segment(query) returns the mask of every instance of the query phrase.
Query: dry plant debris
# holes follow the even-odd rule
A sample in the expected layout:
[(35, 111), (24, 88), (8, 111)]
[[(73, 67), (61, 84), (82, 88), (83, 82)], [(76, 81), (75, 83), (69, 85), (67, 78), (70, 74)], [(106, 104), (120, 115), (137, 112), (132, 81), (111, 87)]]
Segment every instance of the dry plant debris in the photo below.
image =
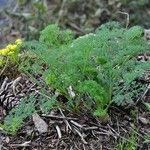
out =
[[(2, 149), (54, 149), (59, 149), (57, 150), (66, 149), (83, 149), (87, 150), (96, 149), (107, 150), (115, 148), (117, 142), (122, 140), (133, 145), (138, 149), (143, 149), (147, 150), (150, 148), (148, 144), (143, 143), (145, 134), (150, 134), (150, 127), (147, 122), (150, 118), (149, 114), (146, 114), (143, 106), (140, 100), (135, 108), (139, 111), (137, 113), (133, 112), (133, 117), (130, 113), (132, 110), (125, 110), (119, 107), (113, 106), (109, 109), (109, 113), (110, 117), (106, 123), (102, 123), (98, 118), (94, 118), (86, 114), (73, 114), (69, 112), (64, 112), (62, 109), (54, 110), (47, 114), (37, 114), (33, 116), (39, 116), (35, 119), (29, 118), (25, 121), (22, 127), (18, 132), (16, 136), (10, 136), (2, 132), (1, 132), (0, 136), (1, 140), (1, 145)], [(24, 92), (26, 95), (35, 90), (36, 86), (31, 83), (27, 78), (21, 76), (22, 80), (18, 81), (15, 90), (17, 94), (14, 94), (12, 86), (15, 80), (10, 80), (7, 78), (5, 78), (1, 87), (6, 98), (10, 96), (7, 95), (12, 95), (16, 101), (20, 93), (22, 98)], [(138, 140), (134, 143), (130, 141), (129, 136), (132, 132), (136, 132), (136, 137)], [(149, 96), (147, 92), (143, 98), (143, 100)], [(43, 123), (45, 127), (45, 130), (42, 129)], [(136, 117), (139, 119), (134, 119)], [(42, 122), (42, 124), (39, 123)]]

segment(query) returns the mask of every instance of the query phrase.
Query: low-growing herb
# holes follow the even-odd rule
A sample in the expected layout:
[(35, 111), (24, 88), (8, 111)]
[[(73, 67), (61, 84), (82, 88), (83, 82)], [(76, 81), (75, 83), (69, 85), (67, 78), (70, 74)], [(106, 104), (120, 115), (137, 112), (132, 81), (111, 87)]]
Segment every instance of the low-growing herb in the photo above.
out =
[[(92, 112), (95, 116), (104, 116), (107, 114), (107, 110), (110, 104), (114, 102), (119, 105), (124, 105), (133, 102), (133, 98), (145, 87), (137, 86), (137, 81), (143, 74), (145, 70), (149, 69), (150, 65), (149, 61), (145, 62), (139, 61), (135, 58), (140, 54), (150, 51), (148, 48), (147, 43), (143, 36), (144, 29), (138, 26), (131, 27), (129, 30), (122, 28), (117, 22), (110, 22), (112, 23), (107, 23), (101, 26), (93, 33), (88, 34), (77, 38), (73, 40), (73, 34), (69, 31), (61, 31), (57, 25), (49, 25), (42, 31), (40, 36), (39, 41), (32, 41), (24, 43), (25, 48), (31, 56), (34, 56), (34, 58), (29, 58), (23, 61), (21, 66), (22, 70), (29, 73), (33, 75), (40, 74), (47, 85), (58, 91), (65, 97), (68, 99), (68, 104), (74, 105), (79, 110), (85, 107)], [(68, 87), (72, 87), (72, 91), (75, 95), (75, 97), (71, 97), (68, 91)], [(36, 65), (36, 69), (32, 68)]]

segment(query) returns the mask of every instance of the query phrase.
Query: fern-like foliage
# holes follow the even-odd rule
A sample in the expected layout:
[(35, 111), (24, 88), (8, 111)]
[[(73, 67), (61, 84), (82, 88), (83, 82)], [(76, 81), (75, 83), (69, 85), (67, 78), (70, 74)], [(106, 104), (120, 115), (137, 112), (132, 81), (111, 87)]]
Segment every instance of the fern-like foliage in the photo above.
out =
[(5, 118), (2, 124), (0, 124), (0, 127), (6, 132), (10, 134), (15, 134), (17, 131), (21, 126), (23, 122), (27, 117), (32, 115), (35, 111), (34, 101), (32, 100), (33, 96), (31, 96), (28, 100), (27, 98), (22, 100), (17, 107), (13, 108)]
[(41, 43), (46, 44), (44, 45), (49, 47), (47, 48), (54, 48), (58, 47), (63, 44), (65, 44), (71, 41), (73, 37), (72, 34), (73, 33), (69, 30), (64, 31), (60, 32), (60, 30), (58, 26), (56, 25), (51, 25), (47, 26), (42, 32), (41, 30), (41, 34), (39, 40)]
[[(3, 122), (0, 123), (0, 128), (1, 128), (6, 132), (10, 134), (16, 134), (16, 133), (21, 127), (25, 119), (27, 119), (27, 117), (30, 117), (33, 113), (37, 112), (36, 113), (40, 111), (41, 112), (46, 113), (50, 111), (53, 108), (57, 106), (58, 107), (59, 105), (57, 104), (56, 97), (51, 97), (45, 96), (43, 91), (42, 90), (42, 94), (38, 96), (38, 98), (36, 97), (32, 94), (21, 100), (19, 104), (9, 112), (9, 114), (5, 117)], [(38, 110), (37, 108), (38, 106)]]
[[(110, 103), (115, 102), (120, 105), (123, 105), (132, 101), (133, 93), (137, 93), (137, 89), (135, 87), (135, 92), (127, 89), (132, 88), (131, 83), (135, 82), (135, 80), (142, 76), (145, 70), (150, 69), (150, 62), (141, 62), (136, 60), (136, 56), (139, 54), (150, 51), (148, 48), (147, 44), (143, 37), (143, 27), (135, 26), (127, 30), (123, 28), (116, 22), (111, 23), (107, 23), (98, 28), (95, 33), (92, 33), (85, 35), (73, 40), (72, 37), (73, 37), (70, 31), (60, 31), (57, 25), (51, 25), (45, 28), (41, 33), (39, 41), (33, 42), (28, 42), (24, 45), (28, 50), (30, 54), (36, 56), (35, 60), (32, 64), (30, 63), (28, 67), (23, 67), (26, 71), (30, 70), (31, 66), (37, 66), (38, 69), (32, 70), (32, 74), (40, 73), (47, 84), (55, 89), (56, 89), (68, 99), (68, 101), (76, 101), (76, 99), (83, 99), (85, 105), (90, 102), (91, 106), (89, 109), (96, 115), (101, 116), (105, 114)], [(71, 86), (76, 96), (73, 98), (70, 97), (68, 90), (68, 86)], [(44, 63), (46, 65), (45, 70), (42, 70), (41, 67)], [(122, 81), (122, 85), (120, 86), (120, 81)], [(22, 66), (25, 65), (23, 61)]]

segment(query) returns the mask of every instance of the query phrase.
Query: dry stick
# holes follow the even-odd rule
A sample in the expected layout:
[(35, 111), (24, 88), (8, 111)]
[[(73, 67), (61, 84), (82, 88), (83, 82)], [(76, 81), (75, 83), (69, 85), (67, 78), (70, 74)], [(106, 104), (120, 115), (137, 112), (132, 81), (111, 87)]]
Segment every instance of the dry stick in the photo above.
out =
[(58, 134), (58, 137), (59, 139), (62, 138), (62, 134), (60, 129), (58, 125), (55, 126)]
[(8, 149), (2, 145), (0, 145), (0, 150), (10, 150)]
[[(114, 136), (114, 133), (113, 132), (109, 130), (109, 131), (102, 128), (98, 125), (97, 127), (99, 127), (97, 128), (103, 132), (98, 131), (94, 131), (98, 134), (103, 134), (109, 136), (111, 135)], [(116, 137), (115, 136), (115, 138), (116, 138)]]
[(81, 125), (78, 123), (72, 120), (70, 122), (76, 126), (80, 128), (83, 128), (83, 125)]
[(43, 0), (43, 5), (45, 8), (47, 12), (48, 7), (47, 0)]
[(96, 136), (93, 130), (91, 132), (93, 136), (94, 137), (99, 140), (98, 136)]
[[(112, 135), (112, 136), (114, 135), (112, 131), (108, 131), (108, 130), (103, 129), (100, 125), (93, 123), (93, 125), (95, 125), (95, 127), (98, 127), (99, 130), (103, 131), (101, 132), (102, 134), (106, 134), (106, 135)], [(100, 133), (100, 132), (99, 133)]]
[[(81, 149), (77, 146), (76, 142), (73, 142), (73, 144), (74, 144), (76, 149), (79, 150)], [(70, 149), (73, 150), (75, 149)]]
[(43, 117), (47, 117), (56, 119), (60, 119), (71, 120), (79, 120), (76, 118), (66, 117), (58, 116), (50, 115), (42, 114)]
[(128, 131), (122, 127), (119, 127), (126, 133), (128, 133)]
[(119, 135), (120, 133), (119, 123), (118, 120), (116, 116), (117, 123), (117, 127)]
[(84, 31), (75, 24), (73, 23), (68, 23), (71, 27), (80, 32), (84, 34), (86, 34), (86, 32)]
[(126, 30), (128, 28), (129, 24), (129, 22), (130, 18), (128, 13), (126, 12), (118, 11), (118, 13), (125, 15), (126, 15), (127, 19), (126, 24)]
[[(111, 136), (114, 136), (115, 139), (116, 139), (116, 137), (112, 131), (109, 130), (109, 131), (102, 128), (101, 127), (101, 126), (94, 123), (95, 126), (92, 127), (91, 128), (94, 128), (95, 130), (98, 129), (101, 130), (101, 132), (98, 131), (95, 131), (97, 134), (107, 135), (107, 136), (110, 136), (111, 135)], [(88, 129), (88, 127), (86, 127), (84, 128), (86, 130), (86, 128)], [(89, 128), (90, 128), (90, 127)]]
[(85, 145), (83, 145), (83, 150), (86, 150)]
[(109, 132), (110, 131), (101, 132), (97, 131), (96, 134), (105, 135), (109, 136), (112, 135), (114, 134)]
[(95, 126), (91, 126), (93, 127), (83, 127), (84, 130), (97, 130), (99, 128)]
[(41, 91), (37, 91), (35, 88), (34, 90), (35, 92), (49, 99), (52, 97), (49, 97), (49, 96), (45, 94), (40, 92)]
[(68, 0), (63, 0), (62, 5), (61, 3), (61, 7), (58, 14), (58, 18), (56, 22), (58, 24), (62, 16), (63, 9), (67, 1)]
[(21, 144), (10, 144), (10, 146), (15, 147), (30, 147), (31, 145), (31, 141), (27, 141)]
[(74, 129), (81, 138), (81, 140), (82, 140), (84, 144), (88, 144), (85, 140), (82, 134), (75, 128)]
[[(68, 129), (69, 127), (71, 131), (72, 129), (72, 128), (67, 120), (64, 120), (65, 124), (66, 122), (67, 127), (67, 131), (68, 133)], [(59, 110), (62, 116), (65, 117), (65, 116), (60, 108), (59, 109)]]
[(70, 122), (74, 125), (84, 130), (95, 130), (99, 128), (95, 126), (91, 127), (84, 127), (84, 125), (82, 125), (72, 120)]
[(150, 83), (147, 88), (141, 97), (139, 97), (135, 104), (136, 105), (140, 99), (144, 99), (143, 98), (150, 89)]

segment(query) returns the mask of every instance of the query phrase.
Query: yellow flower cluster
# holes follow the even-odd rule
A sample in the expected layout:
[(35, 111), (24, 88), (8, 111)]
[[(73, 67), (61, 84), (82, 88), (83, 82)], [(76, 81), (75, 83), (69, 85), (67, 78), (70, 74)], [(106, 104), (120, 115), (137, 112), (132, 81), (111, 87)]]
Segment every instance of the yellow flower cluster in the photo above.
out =
[(10, 44), (5, 47), (6, 48), (0, 49), (0, 55), (5, 56), (11, 55), (14, 54), (17, 47), (22, 44), (22, 40), (21, 39), (17, 39), (15, 42), (15, 44)]
[(17, 47), (21, 45), (22, 44), (22, 40), (21, 39), (17, 39), (14, 44), (10, 44), (5, 47), (6, 48), (0, 49), (0, 67), (3, 63), (3, 56), (13, 56), (13, 54), (15, 54)]

